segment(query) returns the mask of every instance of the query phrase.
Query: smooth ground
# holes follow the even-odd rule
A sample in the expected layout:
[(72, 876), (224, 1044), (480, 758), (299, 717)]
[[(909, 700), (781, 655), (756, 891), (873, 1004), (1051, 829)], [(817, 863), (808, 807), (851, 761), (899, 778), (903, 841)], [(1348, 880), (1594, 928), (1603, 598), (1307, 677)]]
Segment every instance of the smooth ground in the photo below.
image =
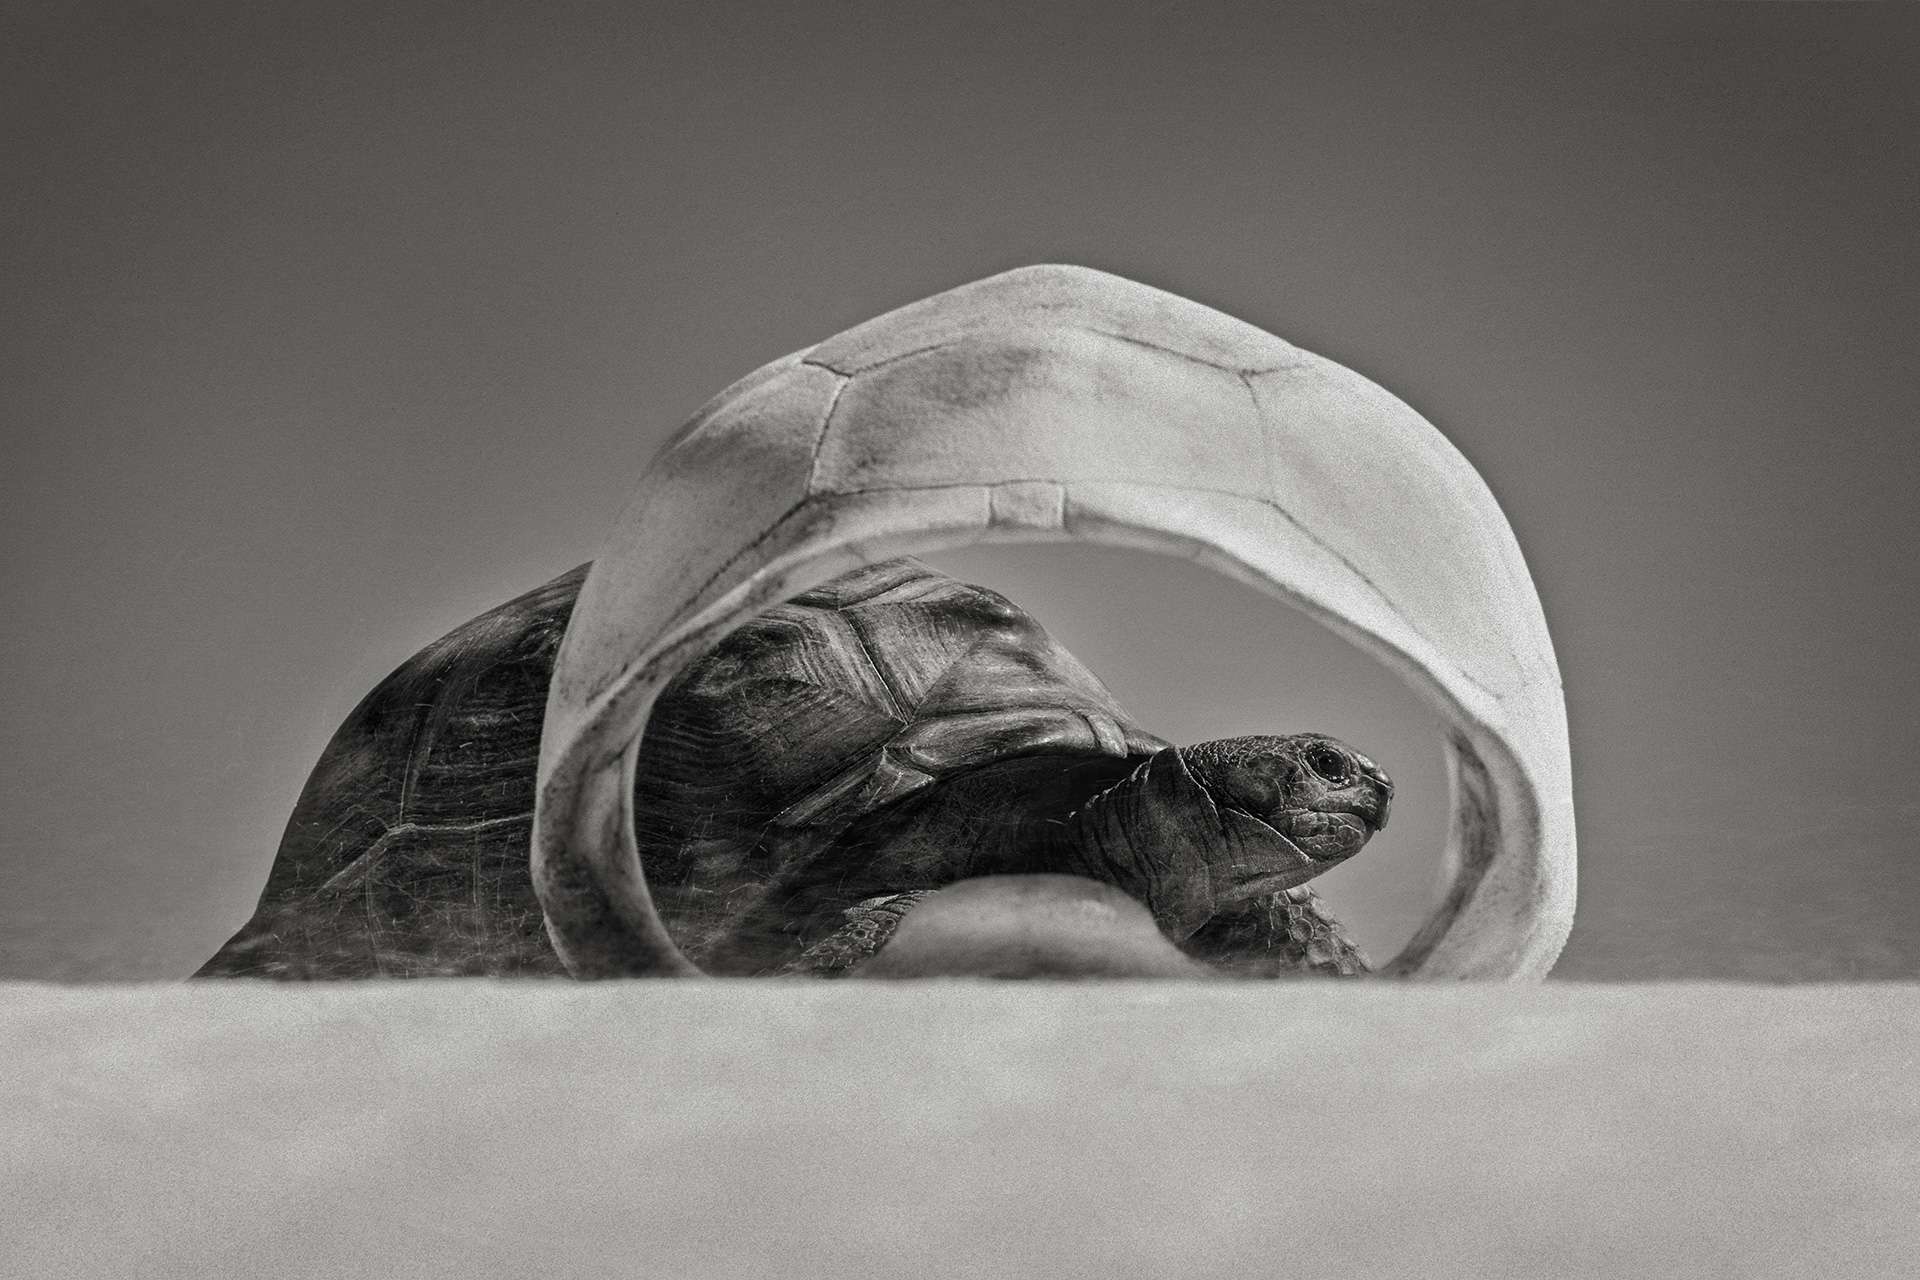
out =
[(473, 980), (280, 988), (246, 983), (104, 987), (1, 986), (0, 1247), (20, 1276), (276, 1276), (1073, 1276), (1897, 1276), (1920, 1255), (1920, 986), (1428, 986), (1346, 983), (494, 983)]

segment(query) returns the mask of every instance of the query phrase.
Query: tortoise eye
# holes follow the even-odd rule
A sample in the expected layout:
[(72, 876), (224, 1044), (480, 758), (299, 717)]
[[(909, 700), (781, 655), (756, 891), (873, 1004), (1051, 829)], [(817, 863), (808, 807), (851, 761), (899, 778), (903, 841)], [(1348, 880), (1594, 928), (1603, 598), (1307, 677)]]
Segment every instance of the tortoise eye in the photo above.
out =
[(1305, 762), (1312, 771), (1324, 779), (1337, 784), (1349, 781), (1352, 775), (1351, 764), (1344, 755), (1330, 746), (1316, 745), (1307, 750), (1304, 756)]

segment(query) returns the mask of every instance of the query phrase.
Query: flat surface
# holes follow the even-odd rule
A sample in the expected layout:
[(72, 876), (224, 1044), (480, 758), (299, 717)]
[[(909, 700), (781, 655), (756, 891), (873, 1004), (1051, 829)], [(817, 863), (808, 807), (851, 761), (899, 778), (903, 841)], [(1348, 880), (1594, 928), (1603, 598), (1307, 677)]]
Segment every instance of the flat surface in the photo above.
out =
[(254, 984), (1, 988), (0, 1251), (20, 1276), (1232, 1276), (1895, 1276), (1920, 1260), (1920, 986), (1436, 986), (1280, 984), (502, 984), (477, 980), (278, 988)]

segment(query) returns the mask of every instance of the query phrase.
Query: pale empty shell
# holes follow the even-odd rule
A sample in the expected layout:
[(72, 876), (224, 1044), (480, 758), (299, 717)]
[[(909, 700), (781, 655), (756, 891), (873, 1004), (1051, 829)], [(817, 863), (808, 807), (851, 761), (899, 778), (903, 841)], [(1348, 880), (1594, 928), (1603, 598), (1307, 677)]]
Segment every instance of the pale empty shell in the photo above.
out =
[(1433, 914), (1388, 970), (1425, 976), (1541, 978), (1565, 942), (1574, 909), (1575, 848), (1568, 737), (1559, 672), (1538, 596), (1509, 524), (1473, 466), (1417, 412), (1365, 378), (1208, 307), (1106, 273), (1070, 266), (1033, 266), (990, 277), (891, 312), (750, 374), (714, 399), (658, 453), (589, 573), (556, 661), (541, 747), (532, 865), (552, 944), (577, 976), (695, 973), (654, 911), (634, 842), (632, 773), (649, 707), (664, 685), (730, 631), (769, 606), (867, 562), (987, 541), (1089, 540), (1186, 556), (1301, 608), (1378, 659), (1426, 697), (1441, 717), (1454, 811), (1441, 861), (1445, 887)]

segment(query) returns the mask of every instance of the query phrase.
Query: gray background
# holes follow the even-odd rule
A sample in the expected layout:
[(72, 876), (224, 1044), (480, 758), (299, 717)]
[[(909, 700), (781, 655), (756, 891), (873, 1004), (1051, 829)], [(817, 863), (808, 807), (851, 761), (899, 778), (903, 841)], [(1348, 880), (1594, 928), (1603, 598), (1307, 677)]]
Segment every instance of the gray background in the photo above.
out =
[[(285, 5), (10, 6), (0, 33), (0, 175), (5, 697), (0, 718), (0, 977), (169, 977), (190, 971), (246, 917), (306, 771), (353, 702), (419, 645), (590, 555), (650, 450), (710, 393), (762, 362), (924, 294), (1028, 261), (1080, 261), (1194, 297), (1361, 370), (1421, 409), (1477, 464), (1510, 515), (1542, 591), (1568, 684), (1582, 847), (1580, 918), (1558, 973), (1571, 977), (1875, 978), (1920, 972), (1915, 625), (1920, 620), (1915, 245), (1920, 170), (1920, 20), (1905, 6), (1422, 7), (810, 6), (732, 14), (654, 6)], [(1327, 888), (1380, 956), (1424, 909), (1444, 803), (1430, 717), (1382, 671), (1264, 598), (1165, 561), (1070, 547), (947, 556), (1032, 606), (1155, 728), (1176, 738), (1302, 726), (1337, 732), (1381, 759), (1406, 787), (1393, 828)]]

